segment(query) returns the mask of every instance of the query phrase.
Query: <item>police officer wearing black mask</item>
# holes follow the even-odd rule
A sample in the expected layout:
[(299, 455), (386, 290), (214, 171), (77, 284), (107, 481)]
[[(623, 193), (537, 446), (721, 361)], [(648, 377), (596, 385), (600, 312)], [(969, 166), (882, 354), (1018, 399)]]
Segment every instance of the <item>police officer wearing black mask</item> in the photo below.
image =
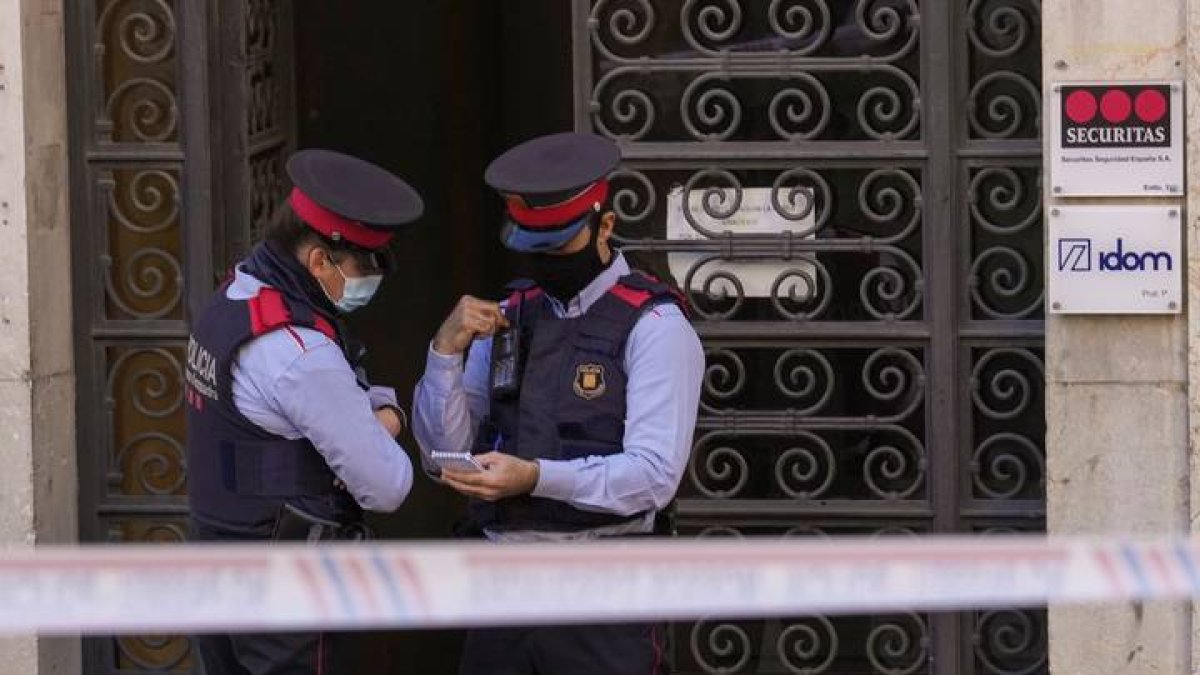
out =
[[(490, 165), (484, 179), (505, 198), (508, 216), (501, 237), (506, 247), (528, 255), (533, 279), (512, 284), (502, 304), (464, 296), (433, 338), (414, 407), (414, 428), (427, 474), (470, 498), (470, 518), (476, 529), (494, 542), (568, 542), (607, 537), (638, 536), (653, 533), (657, 514), (670, 505), (688, 462), (704, 367), (702, 348), (679, 299), (666, 284), (632, 269), (611, 243), (617, 216), (609, 209), (609, 174), (620, 160), (617, 145), (596, 135), (568, 133), (537, 138), (510, 150)], [(653, 624), (479, 629), (469, 633), (462, 660), (461, 673), (654, 673), (662, 668), (662, 629)], [(471, 462), (453, 458), (455, 453), (471, 453)]]

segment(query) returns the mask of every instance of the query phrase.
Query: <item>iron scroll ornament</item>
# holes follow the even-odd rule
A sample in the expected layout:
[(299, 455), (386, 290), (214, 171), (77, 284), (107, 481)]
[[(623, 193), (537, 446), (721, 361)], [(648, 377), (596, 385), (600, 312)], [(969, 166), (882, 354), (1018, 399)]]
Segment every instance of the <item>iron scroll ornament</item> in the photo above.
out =
[(182, 438), (181, 414), (184, 397), (182, 355), (178, 349), (158, 347), (111, 350), (114, 357), (109, 367), (106, 388), (106, 401), (113, 448), (106, 482), (111, 493), (124, 495), (137, 494), (165, 497), (182, 494), (186, 478), (186, 459)]
[(174, 58), (178, 33), (174, 12), (165, 0), (147, 0), (141, 3), (109, 2), (97, 18), (95, 53), (100, 70), (109, 74), (96, 91), (97, 101), (96, 127), (107, 140), (118, 142), (145, 143), (162, 143), (177, 140), (180, 117), (171, 64)]
[[(734, 0), (687, 0), (677, 15), (657, 9), (644, 0), (602, 0), (592, 6), (588, 24), (593, 47), (605, 65), (591, 91), (592, 121), (599, 132), (627, 141), (717, 141), (729, 139), (791, 141), (832, 138), (843, 134), (828, 127), (832, 114), (841, 109), (856, 111), (849, 120), (863, 138), (886, 140), (911, 138), (920, 124), (920, 89), (912, 63), (920, 35), (919, 8), (914, 1), (859, 0), (848, 12), (839, 6), (837, 17), (825, 0), (774, 0), (768, 7)], [(750, 108), (766, 110), (765, 118), (746, 118), (742, 111)], [(856, 93), (844, 90), (847, 81), (859, 82)], [(829, 92), (836, 79), (837, 100)]]
[[(684, 269), (671, 268), (676, 282), (689, 296), (695, 315), (709, 321), (739, 319), (749, 297), (737, 271), (724, 263), (749, 263), (773, 268), (769, 297), (777, 318), (796, 321), (823, 320), (832, 307), (842, 313), (857, 313), (874, 320), (899, 320), (917, 317), (923, 304), (924, 288), (918, 236), (924, 219), (919, 173), (892, 166), (866, 171), (783, 165), (739, 170), (704, 168), (684, 173), (678, 171), (654, 172), (628, 167), (614, 173), (612, 205), (619, 218), (614, 241), (628, 251), (655, 255), (690, 254), (692, 262)], [(734, 234), (721, 224), (737, 215), (745, 202), (747, 179), (759, 185), (768, 180), (769, 206), (780, 222), (796, 222), (794, 228), (771, 234)], [(667, 191), (680, 190), (679, 203), (686, 205), (681, 214), (693, 236), (685, 239), (666, 238), (661, 223), (669, 217)], [(851, 288), (845, 275), (837, 275), (832, 267), (867, 265)], [(854, 182), (857, 197), (848, 201), (834, 192), (832, 180), (845, 185), (847, 177)]]
[(164, 318), (178, 313), (183, 295), (183, 268), (178, 256), (172, 249), (178, 248), (181, 232), (179, 214), (179, 186), (176, 172), (158, 169), (108, 171), (97, 184), (104, 206), (97, 209), (104, 219), (113, 223), (105, 234), (108, 238), (104, 251), (99, 257), (108, 302), (112, 304), (116, 316), (147, 320)]

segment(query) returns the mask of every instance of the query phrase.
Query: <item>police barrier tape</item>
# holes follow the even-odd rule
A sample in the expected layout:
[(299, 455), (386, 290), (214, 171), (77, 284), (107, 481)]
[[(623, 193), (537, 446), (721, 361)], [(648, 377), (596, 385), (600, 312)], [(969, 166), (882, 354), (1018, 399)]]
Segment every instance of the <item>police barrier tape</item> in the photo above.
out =
[(1120, 541), (1011, 536), (803, 540), (710, 539), (692, 540), (620, 540), (574, 544), (400, 543), (330, 546), (256, 545), (45, 547), (0, 553), (0, 633), (159, 633), (314, 628), (469, 626), (710, 617), (743, 617), (981, 608), (1200, 596), (1200, 539)]

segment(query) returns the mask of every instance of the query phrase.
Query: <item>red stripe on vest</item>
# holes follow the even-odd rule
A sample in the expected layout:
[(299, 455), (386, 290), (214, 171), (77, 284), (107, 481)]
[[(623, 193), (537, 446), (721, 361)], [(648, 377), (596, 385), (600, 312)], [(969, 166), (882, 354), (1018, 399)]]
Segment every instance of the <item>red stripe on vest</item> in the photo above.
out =
[(248, 299), (247, 303), (251, 325), (251, 332), (253, 336), (258, 337), (268, 332), (263, 320), (260, 305), (259, 296)]
[(291, 317), (282, 295), (278, 290), (264, 286), (256, 296), (248, 301), (252, 331), (252, 335), (258, 337), (279, 327), (291, 323)]
[(505, 306), (512, 307), (535, 299), (543, 294), (542, 289), (536, 287), (531, 289), (523, 291), (513, 291), (508, 298)]
[(313, 324), (315, 329), (322, 333), (331, 340), (336, 342), (338, 340), (336, 329), (324, 318), (315, 314)]
[(690, 319), (692, 314), (690, 302), (687, 297), (680, 291), (672, 288), (669, 293), (676, 299), (677, 303), (685, 318)]
[[(681, 290), (669, 285), (667, 291), (673, 297), (683, 313), (685, 317), (690, 318), (691, 312), (689, 300)], [(658, 283), (662, 283), (660, 279), (655, 275), (645, 272), (641, 272), (644, 276), (653, 281)]]
[(621, 300), (635, 308), (640, 308), (652, 298), (653, 294), (648, 291), (634, 289), (619, 283), (610, 288), (610, 292)]

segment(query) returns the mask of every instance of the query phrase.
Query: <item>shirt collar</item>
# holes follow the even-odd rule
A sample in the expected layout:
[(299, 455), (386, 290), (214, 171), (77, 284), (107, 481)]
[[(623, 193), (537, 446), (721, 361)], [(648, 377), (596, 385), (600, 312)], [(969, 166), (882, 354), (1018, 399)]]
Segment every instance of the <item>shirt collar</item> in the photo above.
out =
[(251, 298), (256, 296), (260, 290), (265, 285), (262, 281), (251, 275), (243, 269), (243, 265), (240, 263), (234, 267), (234, 277), (226, 291), (226, 297), (235, 300), (241, 300)]
[(630, 268), (620, 251), (613, 250), (613, 259), (610, 265), (594, 279), (574, 298), (569, 301), (565, 308), (555, 298), (548, 296), (557, 313), (568, 318), (583, 315), (597, 301), (602, 297), (623, 277), (630, 274)]

